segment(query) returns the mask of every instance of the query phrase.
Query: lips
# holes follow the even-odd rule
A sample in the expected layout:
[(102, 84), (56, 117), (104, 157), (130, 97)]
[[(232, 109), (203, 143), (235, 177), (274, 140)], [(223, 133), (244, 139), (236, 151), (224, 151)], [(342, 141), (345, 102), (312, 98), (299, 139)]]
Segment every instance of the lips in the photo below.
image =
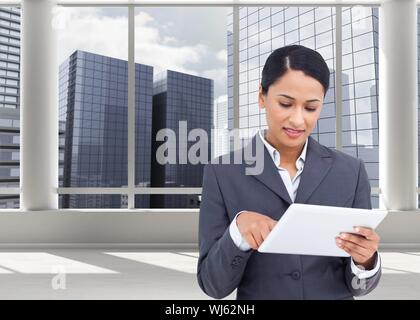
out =
[(301, 136), (304, 132), (306, 130), (296, 130), (289, 128), (283, 128), (283, 129), (289, 137), (294, 138)]
[(296, 133), (303, 132), (306, 130), (298, 130), (287, 128), (283, 128), (283, 129), (288, 131), (292, 133)]

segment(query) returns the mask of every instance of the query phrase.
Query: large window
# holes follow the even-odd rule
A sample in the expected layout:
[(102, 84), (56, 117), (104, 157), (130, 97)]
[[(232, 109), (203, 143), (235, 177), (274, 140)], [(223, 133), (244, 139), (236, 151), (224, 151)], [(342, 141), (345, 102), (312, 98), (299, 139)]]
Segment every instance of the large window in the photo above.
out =
[[(342, 43), (344, 52), (344, 44), (348, 44), (345, 56), (343, 52), (342, 81), (343, 98), (342, 137), (343, 151), (364, 161), (372, 188), (377, 189), (379, 185), (378, 114), (378, 90), (379, 86), (378, 69), (378, 8), (362, 7), (354, 7), (352, 8), (343, 8), (342, 17)], [(372, 207), (379, 207), (379, 198), (376, 191), (372, 196)]]
[[(271, 8), (241, 7), (239, 15), (239, 75), (239, 126), (242, 131), (242, 138), (249, 139), (258, 129), (267, 127), (264, 110), (258, 107), (258, 86), (261, 79), (261, 71), (267, 57), (272, 50), (285, 45), (300, 44), (316, 50), (324, 57), (331, 71), (330, 88), (325, 98), (321, 116), (311, 136), (326, 146), (332, 148), (336, 148), (336, 136), (335, 57), (335, 8), (325, 7), (275, 7)], [(375, 188), (372, 197), (372, 207), (378, 207), (379, 203), (376, 189), (379, 185), (378, 168), (378, 75), (378, 8), (356, 7), (342, 9), (342, 100), (341, 104), (342, 112), (342, 151), (364, 160), (372, 187)], [(233, 111), (229, 111), (229, 126), (233, 129)], [(229, 51), (229, 69), (233, 64), (233, 52)], [(233, 110), (231, 89), (229, 96), (229, 109)], [(234, 84), (230, 76), (229, 87)], [(231, 44), (234, 37), (228, 38)]]
[[(199, 208), (203, 169), (203, 164), (191, 163), (189, 152), (194, 143), (189, 135), (193, 129), (202, 129), (211, 140), (211, 128), (221, 126), (217, 119), (226, 119), (227, 107), (217, 109), (219, 118), (214, 118), (215, 97), (222, 100), (226, 95), (226, 23), (222, 23), (227, 17), (226, 8), (205, 8), (207, 16), (201, 16), (202, 8), (137, 8), (134, 12), (134, 74), (131, 79), (129, 73), (130, 66), (127, 36), (130, 11), (126, 8), (62, 8), (59, 13), (60, 71), (59, 99), (60, 121), (60, 207), (65, 208), (131, 208), (130, 199), (136, 193), (134, 206), (138, 208)], [(173, 130), (176, 144), (166, 151), (175, 154), (175, 163), (160, 163), (156, 157), (164, 141), (156, 139), (160, 130)], [(130, 133), (129, 128), (131, 121), (129, 108), (134, 108), (134, 130)], [(181, 194), (168, 188), (193, 188)], [(207, 162), (212, 155), (209, 147), (203, 156)], [(181, 132), (183, 124), (188, 135), (184, 137)], [(133, 158), (128, 151), (132, 146), (135, 150)], [(134, 184), (130, 182), (129, 172), (134, 176)], [(134, 136), (134, 145), (130, 144), (130, 134)], [(214, 21), (219, 21), (218, 27), (214, 28)], [(191, 24), (198, 25), (194, 30), (190, 28)], [(132, 104), (129, 97), (134, 92)], [(183, 138), (188, 139), (183, 146)]]
[[(180, 128), (185, 121), (188, 133), (193, 129), (204, 129), (213, 144), (208, 151), (208, 159), (229, 151), (229, 139), (222, 134), (211, 136), (210, 129), (233, 129), (234, 117), (233, 98), (234, 22), (231, 8), (177, 7), (166, 8), (140, 7), (135, 8), (119, 7), (72, 7), (60, 6), (54, 26), (59, 29), (59, 164), (60, 208), (96, 207), (101, 208), (199, 208), (203, 165), (181, 162), (196, 140), (181, 144)], [(258, 107), (258, 88), (264, 63), (273, 50), (284, 45), (299, 44), (315, 49), (323, 56), (331, 70), (330, 88), (325, 98), (322, 114), (311, 136), (331, 149), (336, 147), (337, 134), (341, 135), (342, 151), (364, 160), (373, 190), (372, 201), (374, 207), (378, 207), (379, 168), (378, 77), (378, 8), (355, 6), (342, 8), (341, 43), (342, 58), (341, 73), (342, 101), (336, 102), (336, 29), (336, 7), (239, 7), (238, 34), (238, 121), (242, 139), (250, 139), (259, 129), (267, 127), (264, 110)], [(0, 7), (0, 208), (19, 207), (20, 57), (20, 9), (11, 7)], [(178, 141), (164, 153), (175, 152), (176, 163), (159, 163), (157, 156), (160, 146), (170, 138), (156, 139), (160, 129), (173, 130)], [(128, 38), (130, 27), (135, 31), (132, 52), (134, 58), (133, 73), (130, 79), (129, 43)], [(337, 107), (341, 108), (341, 128), (337, 128)], [(134, 129), (130, 131), (130, 110), (134, 110)], [(130, 158), (129, 148), (134, 149), (134, 156)], [(132, 84), (133, 104), (129, 96)], [(129, 26), (131, 12), (134, 18)], [(135, 142), (130, 144), (130, 134)]]
[[(226, 30), (227, 8), (191, 8), (135, 8), (135, 60), (139, 69), (146, 65), (150, 66), (150, 75), (136, 77), (136, 118), (136, 148), (135, 161), (136, 175), (135, 184), (137, 192), (135, 203), (136, 208), (199, 208), (204, 164), (195, 162), (193, 158), (197, 156), (202, 160), (209, 161), (211, 157), (211, 146), (193, 133), (198, 129), (209, 138), (208, 142), (215, 142), (214, 151), (223, 150), (223, 133), (212, 141), (211, 128), (227, 128), (227, 106), (216, 102), (226, 99), (227, 54), (226, 49)], [(179, 194), (178, 188), (192, 188), (188, 194)], [(204, 143), (198, 152), (194, 149), (200, 141)], [(140, 189), (142, 187), (152, 187), (150, 190)], [(151, 189), (157, 192), (148, 194)]]
[[(60, 188), (119, 188), (127, 186), (127, 94), (128, 72), (127, 62), (128, 52), (128, 21), (127, 8), (60, 8), (58, 16), (62, 24), (58, 24), (59, 48), (59, 95), (60, 147)], [(60, 198), (60, 207), (65, 208), (127, 208), (126, 196), (119, 194), (63, 194)]]

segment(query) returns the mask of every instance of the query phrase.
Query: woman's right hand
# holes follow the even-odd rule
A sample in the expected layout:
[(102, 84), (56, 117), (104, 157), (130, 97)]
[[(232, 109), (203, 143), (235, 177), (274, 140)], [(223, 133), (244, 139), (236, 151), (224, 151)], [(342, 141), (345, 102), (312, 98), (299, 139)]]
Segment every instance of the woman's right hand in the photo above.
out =
[(257, 250), (262, 243), (274, 227), (277, 222), (278, 221), (274, 220), (267, 216), (256, 212), (250, 211), (244, 211), (236, 217), (236, 222), (239, 230), (241, 234), (253, 250)]

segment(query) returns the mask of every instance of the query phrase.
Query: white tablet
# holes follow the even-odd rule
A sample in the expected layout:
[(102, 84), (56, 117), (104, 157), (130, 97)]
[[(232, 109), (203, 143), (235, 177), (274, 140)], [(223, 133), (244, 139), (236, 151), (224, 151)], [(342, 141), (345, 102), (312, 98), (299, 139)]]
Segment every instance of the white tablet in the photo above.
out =
[(293, 203), (290, 206), (258, 249), (259, 252), (268, 253), (296, 254), (305, 255), (332, 256), (348, 257), (350, 255), (338, 247), (335, 239), (341, 232), (354, 233), (353, 226), (363, 226), (375, 229), (387, 215), (388, 211), (376, 209), (371, 210), (367, 209), (361, 209), (327, 206)]

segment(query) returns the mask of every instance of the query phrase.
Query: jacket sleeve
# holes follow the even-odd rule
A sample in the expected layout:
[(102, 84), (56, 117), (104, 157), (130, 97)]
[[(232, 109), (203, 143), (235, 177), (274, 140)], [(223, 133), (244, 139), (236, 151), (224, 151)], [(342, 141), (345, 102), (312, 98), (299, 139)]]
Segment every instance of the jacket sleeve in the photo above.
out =
[[(351, 265), (351, 258), (345, 258), (346, 269), (345, 273), (346, 281), (347, 286), (354, 296), (362, 296), (367, 294), (373, 290), (378, 284), (381, 277), (381, 266), (378, 271), (378, 272), (369, 278), (363, 279), (358, 279), (356, 275), (352, 272)], [(366, 170), (364, 164), (363, 160), (359, 160), (359, 167), (358, 180), (354, 200), (352, 206), (353, 208), (372, 209), (371, 200), (371, 189)]]
[(202, 196), (199, 218), (199, 256), (197, 268), (197, 276), (199, 285), (206, 294), (214, 298), (220, 299), (225, 297), (235, 290), (240, 282), (246, 266), (247, 261), (254, 250), (245, 251), (241, 251), (234, 243), (230, 235), (229, 230), (230, 220), (224, 202), (223, 197), (217, 179), (215, 171), (212, 164), (207, 164), (204, 168)]

